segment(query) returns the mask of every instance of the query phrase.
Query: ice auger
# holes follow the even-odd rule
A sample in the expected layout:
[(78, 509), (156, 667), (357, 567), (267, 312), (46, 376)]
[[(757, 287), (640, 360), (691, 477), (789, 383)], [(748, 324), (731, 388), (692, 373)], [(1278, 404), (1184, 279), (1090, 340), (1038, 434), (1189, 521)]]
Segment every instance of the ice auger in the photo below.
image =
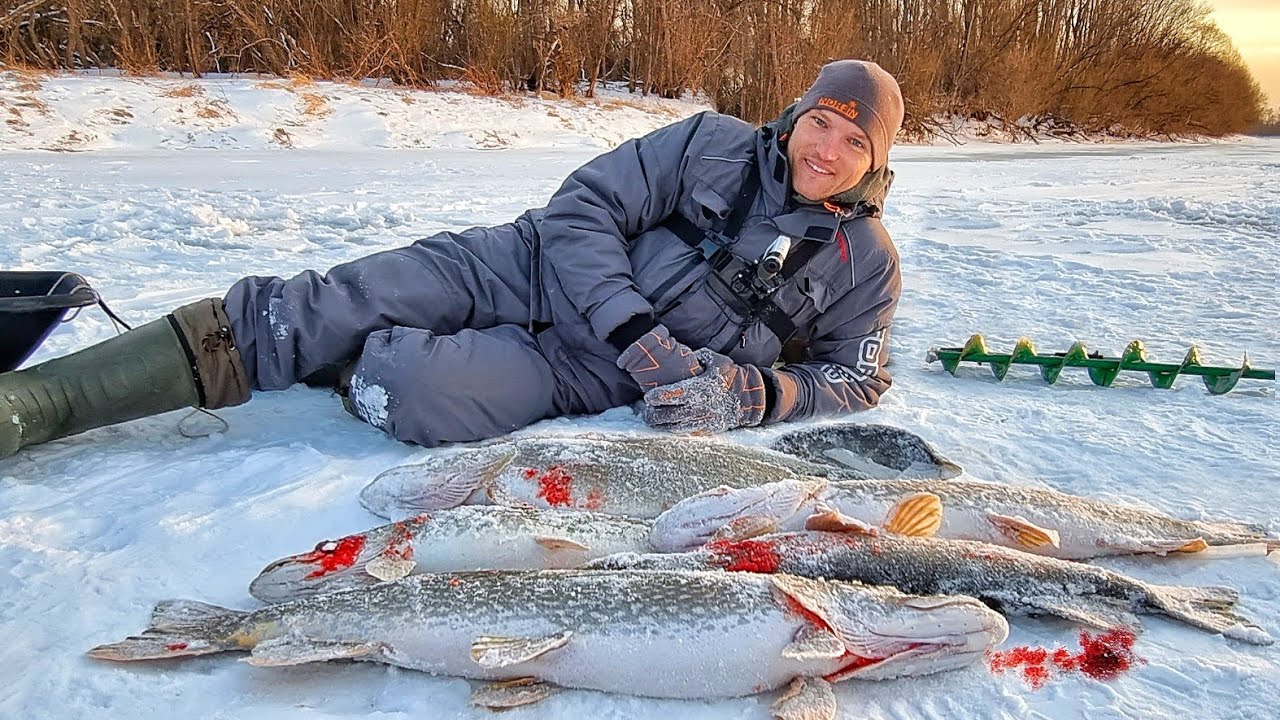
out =
[(954, 376), (961, 362), (989, 363), (993, 374), (999, 380), (1003, 380), (1012, 364), (1039, 365), (1042, 378), (1051, 385), (1057, 381), (1064, 367), (1085, 367), (1093, 383), (1108, 388), (1121, 371), (1147, 372), (1154, 388), (1169, 389), (1180, 374), (1201, 376), (1209, 393), (1215, 395), (1227, 393), (1243, 378), (1275, 381), (1275, 370), (1252, 369), (1247, 352), (1239, 368), (1207, 366), (1202, 364), (1199, 348), (1192, 346), (1181, 364), (1157, 363), (1148, 360), (1145, 346), (1139, 339), (1130, 342), (1120, 358), (1106, 357), (1096, 352), (1089, 352), (1082, 342), (1075, 342), (1065, 353), (1039, 354), (1030, 340), (1021, 337), (1010, 354), (989, 352), (982, 334), (975, 334), (960, 348), (935, 348), (928, 350), (926, 362), (941, 361), (945, 370)]

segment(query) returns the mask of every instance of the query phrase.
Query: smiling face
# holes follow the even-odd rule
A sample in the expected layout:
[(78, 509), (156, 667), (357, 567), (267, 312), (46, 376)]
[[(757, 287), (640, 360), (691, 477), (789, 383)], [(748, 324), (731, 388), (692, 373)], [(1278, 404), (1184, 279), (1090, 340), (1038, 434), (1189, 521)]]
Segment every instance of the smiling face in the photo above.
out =
[(823, 201), (854, 187), (871, 167), (872, 157), (870, 140), (861, 128), (836, 112), (816, 107), (799, 117), (788, 141), (787, 154), (790, 165), (793, 190), (809, 200)]

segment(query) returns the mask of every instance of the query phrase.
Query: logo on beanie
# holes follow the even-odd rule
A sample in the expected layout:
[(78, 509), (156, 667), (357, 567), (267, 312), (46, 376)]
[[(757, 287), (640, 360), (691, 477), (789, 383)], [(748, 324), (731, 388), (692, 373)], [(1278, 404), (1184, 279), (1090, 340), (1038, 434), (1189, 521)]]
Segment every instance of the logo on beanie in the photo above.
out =
[(842, 102), (830, 97), (821, 97), (817, 102), (817, 106), (829, 108), (843, 115), (851, 120), (856, 119), (858, 113), (857, 102), (852, 100), (848, 103)]

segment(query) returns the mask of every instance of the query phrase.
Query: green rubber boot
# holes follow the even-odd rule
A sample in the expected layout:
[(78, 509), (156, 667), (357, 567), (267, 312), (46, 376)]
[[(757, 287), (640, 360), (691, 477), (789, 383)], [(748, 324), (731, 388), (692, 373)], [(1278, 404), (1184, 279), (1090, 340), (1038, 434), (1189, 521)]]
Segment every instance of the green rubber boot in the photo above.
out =
[(249, 396), (244, 370), (219, 299), (208, 299), (180, 308), (170, 315), (83, 350), (23, 370), (0, 374), (0, 458), (7, 457), (26, 447), (97, 428), (186, 407), (222, 407), (243, 403)]

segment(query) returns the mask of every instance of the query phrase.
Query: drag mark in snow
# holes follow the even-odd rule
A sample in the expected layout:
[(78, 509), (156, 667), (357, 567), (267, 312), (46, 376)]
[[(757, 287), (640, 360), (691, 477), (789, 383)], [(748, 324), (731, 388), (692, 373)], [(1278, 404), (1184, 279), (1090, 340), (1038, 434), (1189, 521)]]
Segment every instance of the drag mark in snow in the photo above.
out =
[(1064, 647), (1058, 647), (1051, 652), (1043, 647), (1022, 646), (988, 654), (988, 664), (994, 674), (1002, 674), (1006, 671), (1020, 669), (1024, 680), (1034, 689), (1039, 689), (1054, 676), (1078, 672), (1098, 681), (1111, 681), (1130, 670), (1134, 665), (1145, 664), (1145, 660), (1135, 655), (1132, 650), (1136, 637), (1132, 630), (1124, 627), (1116, 627), (1096, 636), (1082, 630), (1079, 636), (1080, 652), (1074, 654)]
[(350, 567), (354, 565), (365, 545), (366, 539), (364, 535), (354, 535), (343, 538), (335, 543), (331, 542), (322, 544), (318, 550), (300, 559), (304, 562), (319, 564), (318, 568), (307, 576), (308, 579), (318, 578)]
[[(551, 467), (536, 478), (539, 485), (538, 496), (544, 499), (551, 507), (565, 507), (573, 505), (571, 491), (572, 477), (560, 466), (556, 465)], [(525, 477), (530, 477), (527, 471)]]

